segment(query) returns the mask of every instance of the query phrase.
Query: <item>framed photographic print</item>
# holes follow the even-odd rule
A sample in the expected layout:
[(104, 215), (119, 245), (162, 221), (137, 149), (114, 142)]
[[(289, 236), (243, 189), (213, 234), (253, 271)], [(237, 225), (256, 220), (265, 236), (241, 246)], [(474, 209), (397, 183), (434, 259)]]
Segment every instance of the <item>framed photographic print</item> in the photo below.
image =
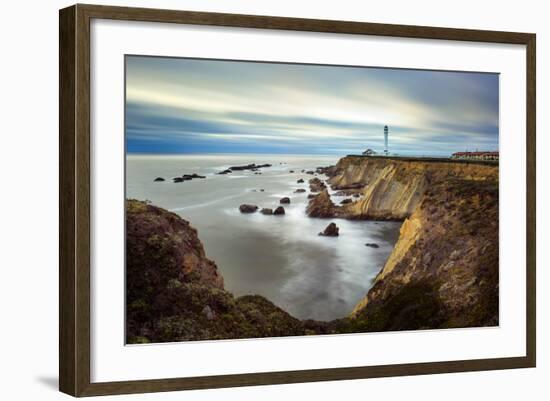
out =
[(535, 34), (86, 5), (76, 5), (60, 11), (60, 391), (76, 396), (84, 396), (533, 367), (536, 359), (535, 272)]

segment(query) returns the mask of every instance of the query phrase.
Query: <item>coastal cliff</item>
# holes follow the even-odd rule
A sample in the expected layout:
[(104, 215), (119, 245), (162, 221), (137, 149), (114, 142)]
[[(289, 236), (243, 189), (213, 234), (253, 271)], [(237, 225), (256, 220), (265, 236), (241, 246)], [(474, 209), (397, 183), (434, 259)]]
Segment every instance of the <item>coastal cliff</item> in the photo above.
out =
[(336, 166), (317, 170), (330, 178), (326, 181), (332, 189), (353, 196), (347, 204), (335, 205), (327, 188), (319, 186), (319, 192), (310, 200), (306, 213), (312, 217), (403, 221), (398, 241), (367, 294), (357, 304), (349, 316), (327, 322), (297, 319), (258, 294), (236, 297), (224, 288), (223, 278), (215, 262), (209, 259), (195, 229), (185, 220), (173, 213), (145, 202), (134, 200), (126, 200), (127, 312), (127, 343), (135, 343), (245, 338), (364, 332), (488, 326), (498, 325), (499, 292), (498, 269), (498, 165), (348, 156), (340, 160)]
[(334, 189), (359, 188), (363, 198), (346, 205), (333, 208), (335, 217), (404, 220), (397, 243), (368, 293), (358, 304), (340, 331), (379, 331), (433, 328), (472, 327), (498, 325), (498, 165), (467, 163), (416, 161), (361, 157), (345, 157), (338, 162), (328, 181)]
[(498, 166), (479, 163), (437, 162), (425, 160), (373, 157), (348, 156), (341, 159), (331, 171), (328, 182), (333, 189), (353, 190), (362, 196), (356, 201), (339, 208), (334, 212), (336, 217), (363, 219), (402, 220), (410, 216), (422, 200), (427, 189), (432, 186), (450, 179), (457, 179), (476, 181), (498, 180)]
[(398, 242), (369, 292), (358, 304), (352, 314), (352, 326), (367, 331), (401, 330), (429, 328), (477, 327), (498, 325), (498, 266), (499, 262), (498, 243), (498, 182), (490, 182), (463, 180), (455, 180), (432, 186), (411, 216), (404, 221)]
[(202, 244), (197, 235), (197, 231), (186, 221), (175, 214), (142, 201), (126, 200), (126, 223), (127, 229), (126, 254), (127, 258), (126, 269), (127, 297), (126, 338), (128, 343), (169, 342), (173, 341), (263, 337), (307, 334), (305, 325), (261, 296), (251, 295), (236, 298), (223, 288), (223, 279), (215, 263), (207, 258)]

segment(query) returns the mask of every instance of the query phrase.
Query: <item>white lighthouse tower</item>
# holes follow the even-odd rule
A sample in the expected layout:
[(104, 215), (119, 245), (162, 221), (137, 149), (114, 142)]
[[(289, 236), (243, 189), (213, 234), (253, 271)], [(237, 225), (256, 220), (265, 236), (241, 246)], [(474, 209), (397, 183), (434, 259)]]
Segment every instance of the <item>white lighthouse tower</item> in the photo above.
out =
[(387, 156), (389, 155), (388, 142), (388, 132), (389, 130), (387, 125), (385, 125), (384, 128), (384, 152), (385, 156)]

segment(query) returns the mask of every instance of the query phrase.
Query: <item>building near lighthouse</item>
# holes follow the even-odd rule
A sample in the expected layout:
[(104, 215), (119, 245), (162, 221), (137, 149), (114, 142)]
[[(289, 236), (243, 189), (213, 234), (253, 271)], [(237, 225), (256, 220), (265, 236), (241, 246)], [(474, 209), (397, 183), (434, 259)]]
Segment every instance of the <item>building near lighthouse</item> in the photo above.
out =
[(459, 152), (453, 153), (451, 157), (452, 159), (473, 160), (495, 161), (499, 161), (499, 151), (480, 151), (470, 152), (466, 151), (464, 152)]

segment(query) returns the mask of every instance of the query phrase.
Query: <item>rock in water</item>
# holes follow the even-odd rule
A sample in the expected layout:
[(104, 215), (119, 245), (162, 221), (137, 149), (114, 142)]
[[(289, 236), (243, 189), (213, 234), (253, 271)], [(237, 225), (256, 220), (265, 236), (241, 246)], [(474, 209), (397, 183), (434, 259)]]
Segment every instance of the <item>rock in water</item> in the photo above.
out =
[(325, 183), (318, 178), (314, 178), (309, 180), (310, 190), (312, 192), (320, 192), (325, 189), (326, 189), (326, 187)]
[(273, 213), (275, 215), (285, 215), (285, 211), (284, 207), (280, 206), (278, 207), (277, 207)]
[(161, 177), (156, 177), (158, 178), (155, 178), (154, 182), (161, 182), (165, 181), (165, 179)]
[(309, 217), (334, 217), (336, 212), (336, 207), (332, 202), (329, 194), (326, 189), (320, 193), (312, 199), (310, 201), (306, 209), (306, 212)]
[(185, 180), (191, 180), (197, 178), (201, 179), (205, 179), (206, 177), (207, 176), (203, 176), (196, 173), (192, 173), (194, 174), (183, 174), (182, 177)]
[(271, 215), (273, 214), (273, 210), (270, 208), (262, 208), (260, 212), (261, 213), (265, 215)]
[(304, 183), (304, 179), (299, 179), (298, 178), (297, 183)]
[(253, 213), (257, 211), (258, 207), (259, 206), (247, 204), (243, 204), (239, 206), (239, 209), (241, 213)]
[(280, 203), (283, 204), (290, 204), (290, 198), (286, 197), (284, 197), (280, 199)]
[(375, 243), (367, 243), (365, 244), (367, 247), (378, 248), (379, 248), (379, 245)]
[(180, 183), (185, 181), (189, 181), (193, 179), (198, 178), (203, 179), (207, 177), (203, 176), (202, 176), (195, 173), (191, 174), (185, 174), (180, 177), (177, 177), (173, 178), (173, 182), (176, 183)]
[(319, 235), (324, 236), (330, 236), (332, 237), (339, 236), (339, 229), (334, 222), (332, 222), (326, 227), (324, 231), (319, 233)]
[(293, 192), (296, 193), (305, 193), (306, 191), (305, 189), (301, 188), (299, 189), (297, 189)]
[(318, 167), (316, 168), (316, 172), (320, 174), (324, 174), (330, 177), (336, 174), (337, 171), (336, 166), (332, 165), (333, 166), (323, 167)]
[(343, 200), (339, 203), (343, 205), (352, 203), (354, 201), (350, 198), (347, 198)]
[(229, 167), (229, 170), (235, 171), (250, 170), (256, 171), (257, 170), (260, 168), (272, 167), (271, 166), (273, 165), (269, 164), (263, 164), (257, 165), (254, 163), (251, 164), (239, 166), (235, 166)]

